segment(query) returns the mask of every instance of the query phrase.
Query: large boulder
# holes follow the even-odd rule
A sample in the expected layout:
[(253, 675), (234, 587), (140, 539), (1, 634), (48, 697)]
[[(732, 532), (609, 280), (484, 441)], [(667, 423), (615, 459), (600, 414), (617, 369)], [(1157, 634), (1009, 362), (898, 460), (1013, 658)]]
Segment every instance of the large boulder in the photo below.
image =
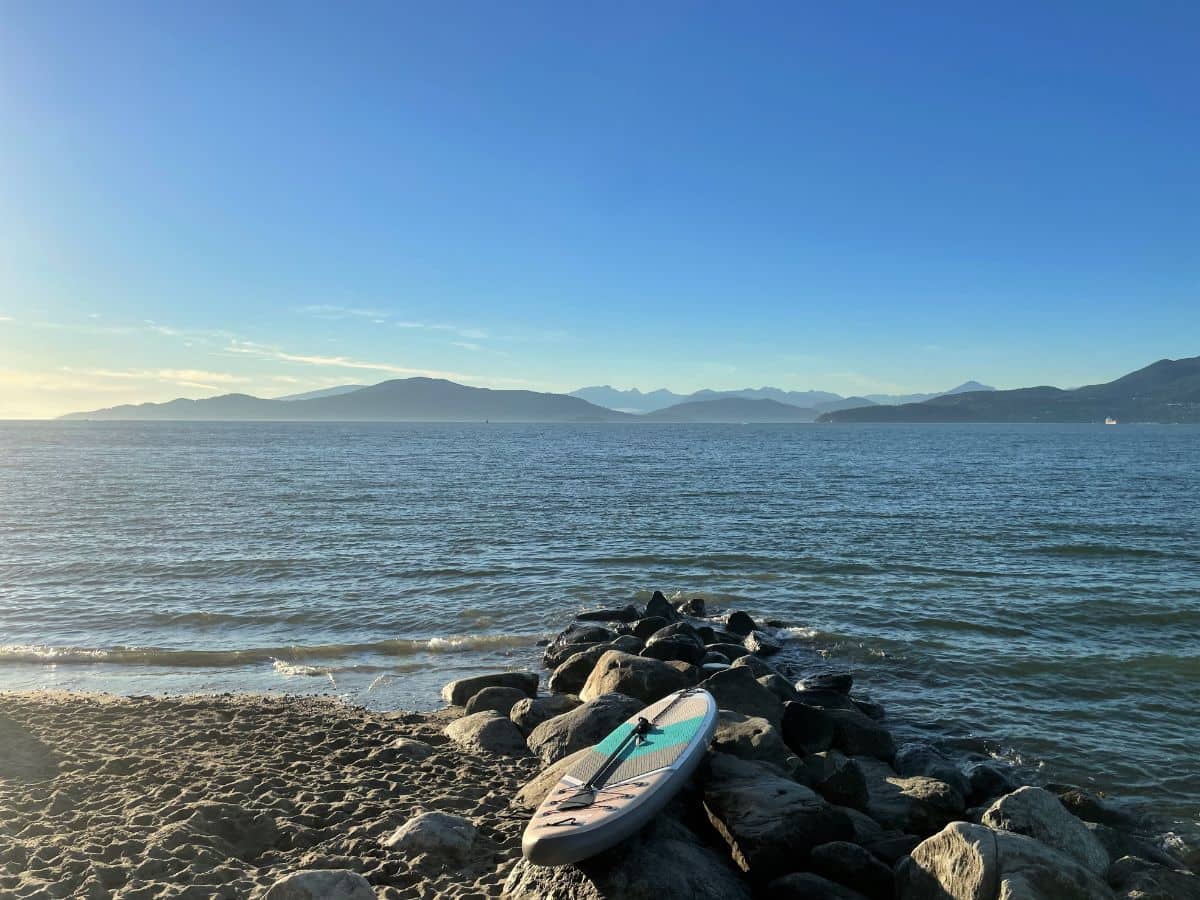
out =
[(1114, 894), (1102, 880), (1067, 856), (1031, 838), (960, 821), (952, 823), (937, 834), (920, 843), (897, 868), (896, 877), (900, 900), (1112, 900)]
[(652, 703), (676, 691), (692, 686), (696, 682), (686, 671), (662, 661), (610, 650), (605, 652), (596, 662), (579, 693), (581, 699), (586, 702), (607, 694), (615, 693), (635, 698), (646, 704)]
[(782, 719), (783, 705), (775, 694), (759, 683), (749, 667), (735, 666), (718, 672), (705, 679), (700, 685), (713, 695), (719, 708), (731, 710), (745, 715), (763, 718), (778, 726)]
[(449, 705), (462, 706), (483, 688), (497, 686), (518, 688), (531, 697), (536, 696), (538, 685), (538, 675), (527, 672), (501, 672), (469, 677), (450, 682), (442, 688), (442, 697)]
[(892, 900), (894, 889), (892, 869), (878, 860), (866, 849), (848, 841), (835, 841), (814, 847), (811, 852), (808, 866), (815, 873), (859, 892), (872, 900)]
[(524, 736), (508, 718), (494, 711), (488, 710), (464, 716), (448, 724), (443, 732), (454, 742), (468, 752), (516, 756), (528, 756), (528, 748)]
[(666, 618), (659, 616), (648, 616), (637, 621), (634, 625), (632, 631), (632, 635), (638, 637), (644, 641), (656, 632), (671, 623)]
[(768, 656), (780, 652), (783, 644), (764, 631), (754, 630), (744, 637), (743, 644), (751, 653), (761, 656)]
[(746, 636), (758, 628), (753, 618), (748, 614), (742, 611), (732, 611), (726, 619), (725, 626), (727, 630), (742, 637)]
[(680, 617), (674, 608), (665, 597), (662, 592), (656, 590), (647, 604), (644, 616), (648, 618), (653, 617), (665, 619), (668, 622), (677, 620)]
[(493, 711), (507, 717), (510, 713), (512, 708), (518, 701), (528, 698), (526, 692), (518, 688), (501, 686), (489, 686), (477, 692), (465, 703), (464, 712), (469, 715), (478, 712)]
[(537, 808), (562, 777), (566, 773), (581, 762), (591, 749), (590, 745), (556, 761), (543, 769), (521, 788), (515, 798), (515, 804), (530, 809)]
[[(719, 653), (728, 659), (732, 662), (749, 655), (749, 651), (739, 643), (716, 642), (706, 643), (706, 650)], [(765, 663), (762, 664), (766, 667)]]
[(553, 670), (572, 654), (595, 644), (608, 643), (617, 637), (616, 633), (602, 626), (584, 623), (573, 623), (557, 635), (546, 648), (543, 654), (543, 667)]
[(365, 877), (348, 869), (324, 869), (320, 870), (305, 870), (289, 873), (277, 880), (263, 895), (263, 900), (376, 900), (376, 893)]
[(1087, 791), (1077, 788), (1070, 787), (1061, 789), (1052, 789), (1065, 808), (1081, 820), (1098, 823), (1113, 828), (1129, 831), (1137, 827), (1136, 817), (1101, 798)]
[(965, 808), (964, 798), (948, 784), (925, 776), (899, 777), (887, 764), (872, 757), (854, 758), (866, 781), (868, 797), (865, 811), (885, 828), (927, 837), (963, 815)]
[(570, 711), (542, 723), (533, 729), (528, 738), (528, 746), (541, 758), (543, 765), (548, 765), (580, 749), (594, 745), (605, 737), (616, 727), (646, 706), (644, 702), (622, 694), (610, 693), (593, 699)]
[(830, 750), (807, 755), (802, 759), (806, 783), (831, 803), (860, 810), (866, 810), (870, 801), (865, 775), (858, 763), (835, 750)]
[(547, 686), (552, 693), (579, 694), (599, 659), (611, 649), (607, 643), (592, 645), (569, 656), (554, 669), (548, 680)]
[(606, 608), (587, 610), (577, 613), (575, 618), (579, 621), (602, 622), (632, 622), (638, 619), (640, 614), (634, 605), (627, 605), (621, 608)]
[(794, 872), (776, 879), (767, 886), (765, 894), (766, 900), (868, 900), (863, 895), (849, 888), (810, 872)]
[(1070, 813), (1054, 795), (1042, 788), (1026, 786), (997, 800), (982, 816), (982, 824), (997, 830), (1026, 835), (1062, 852), (1093, 873), (1102, 876), (1110, 865), (1109, 855), (1101, 843), (1080, 820)]
[(581, 702), (577, 696), (570, 694), (554, 694), (544, 697), (526, 698), (517, 702), (510, 711), (509, 718), (525, 736), (541, 723), (578, 707)]
[(1133, 856), (1127, 856), (1119, 859), (1112, 864), (1108, 872), (1108, 883), (1118, 890), (1121, 896), (1130, 900), (1200, 900), (1200, 876), (1187, 870), (1170, 868)]
[(905, 777), (924, 776), (935, 778), (950, 785), (966, 798), (971, 795), (971, 784), (957, 764), (934, 748), (926, 744), (910, 743), (898, 748), (892, 765), (898, 774)]
[(671, 660), (683, 661), (692, 664), (700, 664), (706, 651), (703, 642), (693, 627), (684, 621), (665, 626), (646, 638), (646, 645), (641, 651), (642, 656), (666, 661)]
[(704, 789), (704, 805), (710, 821), (728, 844), (737, 865), (757, 880), (765, 882), (793, 870), (806, 859), (814, 846), (834, 840), (846, 840), (853, 836), (853, 826), (845, 815), (832, 807), (810, 789), (782, 775), (768, 763), (746, 761), (723, 753), (712, 754)]
[(749, 888), (730, 866), (673, 817), (661, 814), (638, 835), (607, 851), (572, 865), (557, 867), (538, 867), (521, 858), (510, 872), (503, 888), (503, 900), (750, 900)]
[(1185, 868), (1183, 861), (1148, 839), (1133, 833), (1120, 830), (1099, 823), (1087, 821), (1083, 825), (1097, 838), (1108, 854), (1110, 859), (1115, 861), (1127, 856), (1136, 857), (1153, 864), (1173, 869)]
[(853, 675), (849, 671), (839, 670), (822, 670), (806, 674), (797, 684), (797, 689), (812, 690), (826, 690), (833, 691), (848, 695), (853, 687)]
[(992, 760), (986, 760), (969, 766), (965, 772), (970, 788), (968, 799), (971, 806), (983, 805), (997, 797), (1010, 793), (1019, 786), (1012, 772), (1012, 767), (1007, 764)]
[(830, 709), (826, 707), (825, 712), (832, 720), (834, 733), (833, 738), (833, 745), (848, 755), (862, 755), (871, 756), (888, 762), (895, 756), (895, 744), (889, 731), (858, 710)]
[(797, 694), (791, 683), (781, 675), (774, 673), (762, 676), (758, 676), (756, 680), (779, 698), (781, 702), (792, 702), (796, 700)]
[(785, 774), (793, 774), (801, 761), (784, 743), (778, 731), (768, 720), (758, 717), (749, 717), (730, 710), (720, 710), (717, 726), (712, 745), (713, 750), (746, 759), (766, 762), (776, 766)]
[(469, 855), (476, 836), (476, 829), (470, 820), (460, 816), (439, 812), (428, 812), (416, 816), (404, 823), (382, 842), (385, 847), (403, 853), (408, 857), (427, 856), (445, 865), (461, 864)]
[(781, 722), (781, 731), (783, 739), (796, 753), (803, 755), (825, 751), (833, 747), (834, 729), (833, 720), (822, 709), (797, 702), (789, 702), (784, 704)]
[(803, 687), (803, 682), (797, 682), (795, 686), (797, 694), (797, 701), (812, 706), (824, 709), (839, 709), (858, 712), (862, 711), (852, 698), (838, 691), (823, 689), (811, 689)]
[(680, 603), (676, 606), (676, 610), (682, 615), (694, 617), (702, 617), (706, 615), (706, 604), (703, 597), (694, 597)]

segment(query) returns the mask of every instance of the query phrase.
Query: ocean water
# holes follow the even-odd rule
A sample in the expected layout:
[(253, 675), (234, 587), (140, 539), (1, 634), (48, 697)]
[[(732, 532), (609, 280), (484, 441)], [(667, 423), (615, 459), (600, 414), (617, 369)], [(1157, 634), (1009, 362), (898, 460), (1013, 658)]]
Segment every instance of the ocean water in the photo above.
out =
[(1074, 782), (1153, 806), (1176, 831), (1195, 833), (1200, 819), (1200, 428), (1179, 426), (775, 426), (11, 423), (0, 423), (0, 689), (71, 688), (141, 693), (205, 690), (328, 692), (379, 708), (432, 708), (442, 682), (474, 671), (537, 664), (538, 646), (580, 608), (645, 601), (654, 588), (785, 621), (791, 660), (821, 657), (854, 671), (859, 688), (884, 704), (906, 733), (957, 737), (1019, 762), (1044, 779)]

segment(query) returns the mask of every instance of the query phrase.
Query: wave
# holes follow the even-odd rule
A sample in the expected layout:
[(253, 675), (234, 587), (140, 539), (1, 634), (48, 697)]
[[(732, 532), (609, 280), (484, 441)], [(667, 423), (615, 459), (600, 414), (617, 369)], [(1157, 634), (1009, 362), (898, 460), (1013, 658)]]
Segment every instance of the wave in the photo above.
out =
[[(144, 647), (89, 648), (83, 647), (33, 645), (0, 645), (0, 664), (101, 664), (225, 668), (264, 664), (295, 666), (308, 662), (374, 655), (400, 657), (430, 654), (516, 649), (534, 645), (541, 635), (495, 635), (437, 637), (428, 639), (391, 639), (383, 641), (351, 644), (295, 645), (233, 649), (179, 649)], [(370, 670), (365, 666), (357, 665), (344, 668)]]
[(1189, 554), (1177, 554), (1151, 548), (1131, 547), (1111, 544), (1095, 543), (1060, 543), (1031, 547), (1029, 553), (1052, 556), (1114, 558), (1170, 558), (1174, 557), (1189, 558)]

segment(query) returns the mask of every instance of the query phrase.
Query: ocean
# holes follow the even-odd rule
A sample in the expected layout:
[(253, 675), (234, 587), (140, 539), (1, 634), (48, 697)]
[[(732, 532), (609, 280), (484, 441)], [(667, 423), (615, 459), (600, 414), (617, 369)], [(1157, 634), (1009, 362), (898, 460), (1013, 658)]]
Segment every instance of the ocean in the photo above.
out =
[(0, 689), (55, 688), (124, 692), (263, 691), (329, 693), (376, 708), (432, 709), (444, 681), (474, 672), (538, 664), (540, 647), (579, 608), (644, 603), (654, 589), (785, 622), (789, 656), (851, 668), (861, 691), (883, 703), (909, 736), (952, 736), (1023, 765), (1043, 780), (1075, 783), (1153, 806), (1179, 832), (1200, 832), (1200, 713), (1200, 428), (1189, 426), (488, 425), (0, 422)]

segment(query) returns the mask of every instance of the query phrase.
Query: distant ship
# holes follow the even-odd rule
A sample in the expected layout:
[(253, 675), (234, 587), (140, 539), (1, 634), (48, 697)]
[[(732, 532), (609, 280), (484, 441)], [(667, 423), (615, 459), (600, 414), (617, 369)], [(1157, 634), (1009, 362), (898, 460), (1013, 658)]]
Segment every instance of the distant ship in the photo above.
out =
[(1104, 424), (1109, 425), (1117, 425), (1119, 421), (1115, 418), (1110, 416), (1111, 417), (1106, 417)]

